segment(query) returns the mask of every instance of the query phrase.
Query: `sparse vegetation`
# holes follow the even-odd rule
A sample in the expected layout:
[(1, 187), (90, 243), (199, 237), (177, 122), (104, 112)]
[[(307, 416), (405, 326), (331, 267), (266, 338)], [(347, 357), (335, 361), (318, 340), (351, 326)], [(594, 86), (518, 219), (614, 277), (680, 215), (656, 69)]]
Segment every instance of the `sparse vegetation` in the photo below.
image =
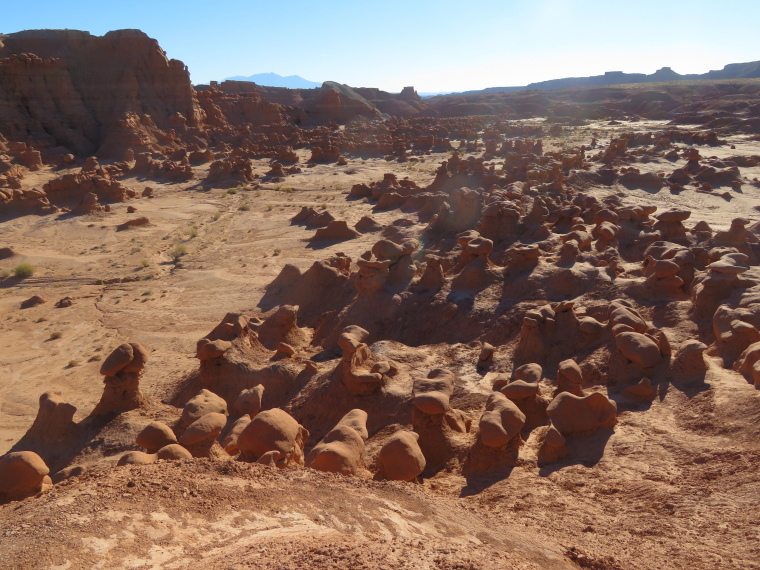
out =
[(189, 230), (188, 234), (191, 240), (197, 237), (198, 237), (198, 228), (194, 227), (193, 227)]
[(62, 338), (63, 334), (59, 331), (55, 331), (50, 334), (49, 340), (56, 340)]
[(144, 268), (149, 266), (149, 263), (147, 259), (143, 259), (140, 261), (140, 265)]
[(12, 273), (12, 270), (11, 270), (7, 268), (2, 268), (4, 269), (0, 270), (0, 278), (5, 278), (9, 277)]
[(212, 215), (212, 220), (215, 221), (219, 220), (221, 216), (221, 212), (219, 210)]
[(32, 276), (35, 272), (35, 268), (29, 263), (21, 263), (15, 267), (13, 273), (15, 277), (21, 279), (25, 279)]
[(233, 188), (231, 188), (227, 190), (227, 194), (228, 194), (232, 195), (237, 194), (237, 189)]
[(67, 367), (70, 368), (80, 366), (80, 362), (77, 360), (70, 360), (68, 363)]
[(241, 211), (248, 211), (251, 209), (249, 204), (243, 204), (239, 206), (238, 210)]
[(183, 244), (177, 243), (173, 249), (168, 253), (173, 260), (176, 264), (181, 258), (187, 254), (187, 247)]

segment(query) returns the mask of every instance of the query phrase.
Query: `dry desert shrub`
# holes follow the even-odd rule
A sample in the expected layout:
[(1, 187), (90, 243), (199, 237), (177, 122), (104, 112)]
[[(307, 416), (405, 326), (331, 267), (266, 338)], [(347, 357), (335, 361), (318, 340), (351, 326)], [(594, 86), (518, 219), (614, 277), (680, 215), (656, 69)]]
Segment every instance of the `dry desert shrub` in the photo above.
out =
[(32, 276), (35, 272), (35, 268), (29, 263), (21, 263), (14, 268), (13, 272), (14, 276), (20, 279), (25, 279)]

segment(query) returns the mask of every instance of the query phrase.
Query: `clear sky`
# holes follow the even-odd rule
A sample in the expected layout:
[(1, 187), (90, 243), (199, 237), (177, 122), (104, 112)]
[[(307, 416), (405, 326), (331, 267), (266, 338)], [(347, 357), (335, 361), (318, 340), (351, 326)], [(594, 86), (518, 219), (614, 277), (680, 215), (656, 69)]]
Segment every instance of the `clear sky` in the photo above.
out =
[(137, 28), (156, 38), (170, 57), (182, 60), (189, 68), (194, 83), (266, 72), (300, 76), (313, 81), (332, 80), (358, 87), (377, 87), (394, 92), (409, 84), (423, 92), (457, 91), (497, 86), (514, 86), (561, 77), (595, 75), (608, 71), (651, 73), (665, 65), (680, 73), (702, 73), (732, 63), (760, 60), (760, 0), (604, 0), (414, 0), (352, 1), (128, 0), (124, 2), (71, 0), (37, 0), (31, 3), (14, 0), (0, 0), (0, 33), (39, 28), (81, 29), (99, 35), (114, 29)]

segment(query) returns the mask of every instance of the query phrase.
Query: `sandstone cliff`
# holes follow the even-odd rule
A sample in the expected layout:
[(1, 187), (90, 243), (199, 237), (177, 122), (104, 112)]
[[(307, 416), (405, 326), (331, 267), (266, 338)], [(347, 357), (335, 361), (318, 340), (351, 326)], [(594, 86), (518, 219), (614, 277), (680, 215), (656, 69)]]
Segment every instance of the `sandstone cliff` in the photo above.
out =
[[(67, 30), (29, 30), (7, 35), (0, 46), (0, 132), (9, 139), (32, 143), (35, 147), (46, 150), (62, 147), (81, 155), (103, 153), (101, 148), (106, 137), (112, 130), (124, 127), (122, 121), (134, 115), (141, 117), (148, 115), (158, 129), (168, 129), (175, 126), (178, 112), (191, 127), (202, 122), (203, 114), (196, 100), (187, 69), (181, 61), (168, 58), (155, 40), (138, 30), (117, 30), (99, 37), (83, 31)], [(112, 141), (106, 153), (117, 152)], [(151, 125), (147, 119), (142, 122)]]

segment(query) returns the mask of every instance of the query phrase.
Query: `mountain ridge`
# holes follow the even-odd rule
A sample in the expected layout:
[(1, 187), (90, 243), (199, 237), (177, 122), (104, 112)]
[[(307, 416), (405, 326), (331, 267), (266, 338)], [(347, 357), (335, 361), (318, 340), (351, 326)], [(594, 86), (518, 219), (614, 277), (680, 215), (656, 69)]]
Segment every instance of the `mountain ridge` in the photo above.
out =
[(608, 71), (601, 75), (581, 77), (570, 77), (554, 79), (531, 83), (526, 86), (490, 87), (479, 90), (470, 90), (452, 94), (465, 95), (508, 92), (523, 90), (551, 90), (572, 87), (583, 87), (684, 80), (719, 79), (760, 78), (760, 61), (736, 63), (727, 64), (720, 70), (712, 70), (702, 74), (688, 74), (682, 75), (676, 72), (669, 67), (662, 67), (652, 74), (634, 73), (627, 73), (620, 71)]
[(248, 81), (253, 82), (259, 85), (273, 87), (284, 87), (292, 89), (308, 89), (321, 87), (322, 82), (317, 82), (311, 81), (297, 75), (284, 76), (271, 72), (267, 73), (261, 73), (248, 76), (237, 76), (226, 78), (226, 80), (239, 81)]

